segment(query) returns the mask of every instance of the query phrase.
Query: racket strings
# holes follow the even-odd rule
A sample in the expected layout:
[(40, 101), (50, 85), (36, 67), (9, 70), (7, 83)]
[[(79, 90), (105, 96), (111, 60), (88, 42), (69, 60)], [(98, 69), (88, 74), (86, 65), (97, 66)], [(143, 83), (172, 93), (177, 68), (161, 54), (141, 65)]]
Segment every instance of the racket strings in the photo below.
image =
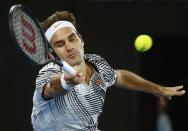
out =
[(39, 29), (35, 23), (36, 22), (32, 20), (29, 15), (21, 10), (17, 9), (14, 12), (12, 21), (15, 34), (16, 34), (16, 37), (19, 43), (19, 45), (26, 54), (29, 57), (33, 60), (38, 63), (45, 63), (46, 60), (44, 59), (46, 54), (45, 48), (43, 43), (44, 41), (44, 40), (41, 35), (41, 33)]

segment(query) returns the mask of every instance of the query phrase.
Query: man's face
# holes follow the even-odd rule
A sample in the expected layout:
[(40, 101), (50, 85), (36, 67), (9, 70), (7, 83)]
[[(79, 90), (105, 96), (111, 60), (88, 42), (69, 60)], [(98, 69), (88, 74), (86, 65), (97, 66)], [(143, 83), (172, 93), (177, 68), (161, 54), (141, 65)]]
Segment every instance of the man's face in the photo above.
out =
[(52, 37), (51, 42), (51, 46), (59, 58), (66, 61), (67, 62), (72, 66), (74, 66), (81, 63), (84, 59), (84, 50), (83, 48), (84, 44), (80, 37), (79, 37), (77, 32), (73, 29), (69, 27), (65, 27), (67, 28), (58, 29), (60, 30), (56, 31)]

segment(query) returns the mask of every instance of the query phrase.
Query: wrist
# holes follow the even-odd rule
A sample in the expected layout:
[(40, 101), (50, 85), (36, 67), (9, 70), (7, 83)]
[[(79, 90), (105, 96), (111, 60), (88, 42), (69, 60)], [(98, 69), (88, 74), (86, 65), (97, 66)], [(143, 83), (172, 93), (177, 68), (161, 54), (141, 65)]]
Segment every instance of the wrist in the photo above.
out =
[(164, 92), (164, 87), (160, 86), (157, 86), (157, 94), (161, 96), (162, 95), (164, 95), (165, 91)]
[(72, 85), (66, 83), (66, 81), (64, 79), (64, 74), (60, 76), (62, 77), (60, 79), (62, 88), (67, 91), (71, 90), (73, 87)]

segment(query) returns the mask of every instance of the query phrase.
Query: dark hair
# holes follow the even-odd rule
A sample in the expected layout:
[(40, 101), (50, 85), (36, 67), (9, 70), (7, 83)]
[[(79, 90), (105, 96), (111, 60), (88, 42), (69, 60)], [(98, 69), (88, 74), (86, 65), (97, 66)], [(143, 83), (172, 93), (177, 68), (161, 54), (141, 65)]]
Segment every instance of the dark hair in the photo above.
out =
[(42, 29), (43, 27), (44, 32), (54, 23), (57, 21), (59, 21), (63, 20), (71, 22), (76, 28), (76, 19), (73, 13), (67, 12), (69, 11), (57, 11), (54, 13), (41, 23)]

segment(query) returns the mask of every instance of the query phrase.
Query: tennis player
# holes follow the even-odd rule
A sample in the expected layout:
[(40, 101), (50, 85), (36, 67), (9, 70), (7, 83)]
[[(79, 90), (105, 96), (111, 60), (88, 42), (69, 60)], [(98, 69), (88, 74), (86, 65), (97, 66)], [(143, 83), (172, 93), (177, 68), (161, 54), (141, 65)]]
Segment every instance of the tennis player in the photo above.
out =
[(53, 51), (49, 53), (50, 56), (60, 60), (64, 60), (72, 66), (76, 70), (76, 74), (69, 74), (56, 64), (52, 62), (47, 63), (40, 71), (36, 79), (36, 87), (33, 98), (33, 108), (31, 117), (32, 119), (32, 124), (35, 131), (98, 131), (98, 119), (101, 114), (107, 88), (113, 85), (117, 87), (127, 88), (133, 90), (137, 90), (153, 94), (157, 96), (163, 96), (169, 98), (173, 96), (180, 96), (184, 94), (183, 86), (167, 87), (162, 86), (149, 81), (141, 77), (136, 74), (126, 70), (114, 69), (110, 66), (104, 58), (96, 54), (84, 54), (84, 42), (76, 27), (75, 16), (67, 11), (60, 11), (54, 13), (43, 22), (42, 21), (42, 26), (45, 32), (45, 35), (50, 44)]

